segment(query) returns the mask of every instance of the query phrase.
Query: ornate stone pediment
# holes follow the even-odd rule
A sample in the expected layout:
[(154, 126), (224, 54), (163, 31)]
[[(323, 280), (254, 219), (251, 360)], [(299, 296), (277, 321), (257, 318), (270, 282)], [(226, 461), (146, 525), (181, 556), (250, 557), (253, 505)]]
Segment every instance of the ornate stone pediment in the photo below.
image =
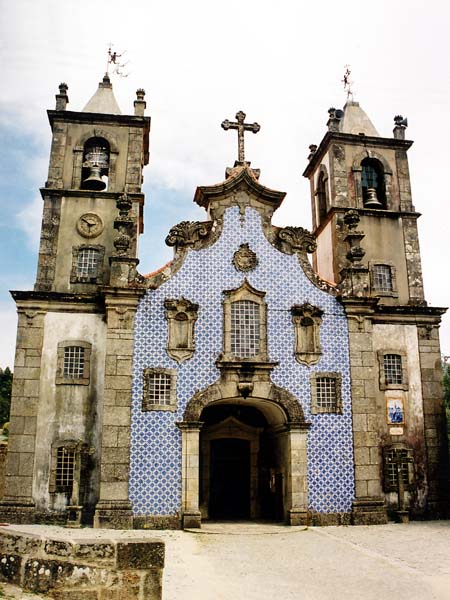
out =
[(213, 221), (199, 222), (184, 221), (171, 228), (165, 241), (168, 246), (172, 246), (179, 248), (196, 247), (209, 236), (213, 225)]
[(291, 308), (292, 318), (295, 330), (295, 343), (294, 354), (297, 361), (302, 364), (310, 365), (315, 364), (319, 361), (322, 354), (320, 339), (320, 327), (322, 320), (323, 310), (308, 303), (300, 305), (295, 305)]

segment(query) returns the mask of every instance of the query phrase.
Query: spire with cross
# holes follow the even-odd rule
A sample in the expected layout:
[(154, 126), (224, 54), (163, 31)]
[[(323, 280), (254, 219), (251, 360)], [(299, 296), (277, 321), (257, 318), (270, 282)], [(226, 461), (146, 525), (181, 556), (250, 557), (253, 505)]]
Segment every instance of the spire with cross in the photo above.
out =
[(256, 134), (260, 129), (260, 125), (255, 122), (251, 124), (244, 123), (246, 115), (243, 111), (239, 111), (236, 115), (237, 122), (231, 122), (227, 119), (223, 121), (221, 125), (224, 130), (232, 129), (236, 129), (238, 133), (238, 160), (235, 165), (236, 166), (240, 165), (245, 166), (244, 133), (246, 131), (251, 131)]

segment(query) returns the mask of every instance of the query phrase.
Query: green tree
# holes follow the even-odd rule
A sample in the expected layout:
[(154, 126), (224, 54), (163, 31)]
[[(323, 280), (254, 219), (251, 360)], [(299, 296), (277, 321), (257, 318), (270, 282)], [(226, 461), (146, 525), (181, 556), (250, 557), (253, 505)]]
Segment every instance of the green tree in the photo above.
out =
[(8, 366), (4, 370), (0, 368), (0, 426), (2, 427), (4, 423), (9, 421), (11, 399), (11, 395), (13, 375)]

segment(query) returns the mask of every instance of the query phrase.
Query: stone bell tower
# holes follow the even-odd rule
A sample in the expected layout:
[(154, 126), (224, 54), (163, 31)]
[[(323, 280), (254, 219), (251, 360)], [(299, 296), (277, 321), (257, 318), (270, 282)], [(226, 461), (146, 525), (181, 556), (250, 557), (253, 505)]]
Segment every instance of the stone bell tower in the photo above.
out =
[[(13, 291), (19, 317), (11, 418), (11, 431), (7, 467), (6, 493), (0, 507), (4, 519), (20, 522), (38, 522), (41, 515), (53, 515), (53, 520), (91, 523), (96, 508), (114, 508), (119, 515), (131, 515), (127, 489), (129, 456), (123, 448), (128, 446), (134, 312), (141, 294), (137, 272), (137, 239), (143, 228), (144, 197), (141, 190), (143, 166), (148, 163), (150, 118), (145, 116), (145, 90), (137, 90), (133, 116), (121, 114), (107, 73), (82, 111), (68, 111), (68, 85), (60, 84), (55, 109), (48, 112), (52, 133), (48, 178), (42, 190), (43, 214), (37, 274), (34, 291)], [(128, 527), (127, 516), (120, 524)]]
[(384, 522), (386, 510), (408, 511), (418, 516), (444, 514), (447, 494), (448, 460), (446, 448), (445, 419), (442, 403), (439, 325), (445, 309), (429, 307), (424, 297), (416, 212), (412, 202), (407, 152), (413, 143), (405, 139), (406, 119), (396, 115), (392, 138), (381, 137), (359, 103), (349, 99), (343, 110), (329, 109), (328, 130), (319, 146), (310, 146), (309, 164), (303, 173), (310, 181), (313, 229), (318, 243), (313, 265), (322, 277), (338, 286), (348, 320), (351, 362), (356, 495), (353, 510), (353, 522), (358, 523)]

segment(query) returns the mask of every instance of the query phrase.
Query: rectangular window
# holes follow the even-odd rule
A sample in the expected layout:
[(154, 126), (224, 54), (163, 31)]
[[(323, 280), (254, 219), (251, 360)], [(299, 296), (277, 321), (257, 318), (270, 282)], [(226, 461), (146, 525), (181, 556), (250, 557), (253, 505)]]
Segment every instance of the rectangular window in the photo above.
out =
[(320, 377), (316, 379), (317, 391), (317, 407), (327, 411), (334, 412), (336, 409), (337, 396), (336, 391), (336, 379), (329, 377)]
[(170, 375), (163, 373), (155, 373), (149, 376), (148, 385), (148, 392), (147, 399), (149, 404), (156, 404), (169, 405), (170, 401), (171, 379)]
[(231, 353), (235, 356), (241, 358), (249, 358), (257, 355), (260, 350), (260, 305), (249, 300), (241, 300), (231, 303)]
[(403, 384), (402, 358), (399, 354), (384, 354), (383, 364), (384, 372), (384, 378), (386, 385), (393, 384)]
[(392, 273), (390, 265), (376, 264), (373, 267), (373, 286), (375, 291), (380, 292), (393, 292), (393, 288)]
[(74, 478), (76, 451), (61, 446), (57, 451), (56, 476), (55, 485), (56, 483), (56, 492), (63, 492), (70, 495), (72, 493)]
[(82, 278), (95, 278), (98, 272), (99, 254), (99, 250), (92, 248), (85, 248), (80, 250), (78, 254), (77, 265), (77, 277)]
[(412, 451), (408, 449), (401, 449), (397, 448), (384, 451), (385, 469), (385, 486), (387, 491), (398, 489), (398, 478), (399, 472), (406, 488), (409, 488), (413, 480), (413, 462)]
[(142, 410), (144, 411), (155, 410), (176, 411), (176, 370), (158, 367), (155, 368), (146, 368), (143, 372), (143, 389)]
[(84, 378), (85, 358), (85, 348), (78, 346), (66, 346), (64, 349), (64, 358), (63, 373), (65, 378), (72, 379)]
[(341, 384), (341, 377), (340, 373), (334, 372), (313, 372), (311, 375), (311, 414), (332, 413), (342, 413)]

